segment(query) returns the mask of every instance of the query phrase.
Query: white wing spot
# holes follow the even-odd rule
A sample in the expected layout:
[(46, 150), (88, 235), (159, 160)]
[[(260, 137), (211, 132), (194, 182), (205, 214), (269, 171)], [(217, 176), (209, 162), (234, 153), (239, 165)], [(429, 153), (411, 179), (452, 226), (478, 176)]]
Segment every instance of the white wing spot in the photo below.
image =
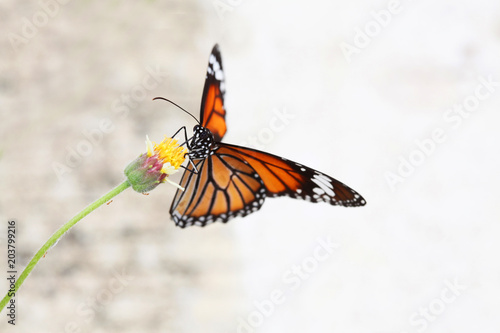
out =
[(316, 188), (313, 188), (313, 192), (314, 192), (319, 195), (323, 195), (325, 192), (324, 190), (318, 187), (314, 187)]
[[(326, 192), (329, 196), (334, 197), (335, 195), (332, 184), (329, 181), (325, 176), (315, 174), (312, 180), (312, 181), (318, 185), (322, 190)], [(316, 189), (315, 187), (314, 191)]]
[(325, 175), (317, 173), (317, 174), (314, 175), (314, 178), (321, 182), (328, 187), (328, 188), (333, 189), (333, 187), (330, 181)]
[(213, 65), (214, 72), (215, 70), (216, 72), (219, 71), (220, 67), (220, 66), (219, 62), (214, 62)]
[(215, 78), (220, 81), (224, 80), (223, 79), (223, 72), (221, 70), (217, 70), (215, 73)]

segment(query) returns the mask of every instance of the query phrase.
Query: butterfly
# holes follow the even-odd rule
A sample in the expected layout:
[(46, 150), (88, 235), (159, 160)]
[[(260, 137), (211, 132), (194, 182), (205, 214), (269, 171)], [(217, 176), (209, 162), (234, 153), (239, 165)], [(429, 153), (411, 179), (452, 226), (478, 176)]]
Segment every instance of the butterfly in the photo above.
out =
[(194, 225), (203, 226), (217, 221), (226, 222), (237, 216), (243, 217), (260, 209), (267, 197), (287, 196), (314, 202), (325, 202), (330, 204), (350, 207), (363, 206), (366, 202), (360, 194), (332, 177), (301, 164), (262, 151), (221, 142), (227, 130), (225, 119), (226, 111), (224, 104), (225, 88), (225, 79), (219, 47), (215, 44), (210, 55), (202, 98), (199, 124), (194, 126), (192, 138), (188, 139), (184, 128), (190, 162), (186, 168), (180, 182), (185, 191), (177, 190), (170, 209), (170, 214), (176, 225), (183, 228)]

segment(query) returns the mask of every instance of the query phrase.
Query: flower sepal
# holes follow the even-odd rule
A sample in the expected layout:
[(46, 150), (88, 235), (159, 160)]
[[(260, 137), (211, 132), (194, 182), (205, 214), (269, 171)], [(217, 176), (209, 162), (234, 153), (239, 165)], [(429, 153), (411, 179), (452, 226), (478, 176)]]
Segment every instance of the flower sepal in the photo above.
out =
[(143, 193), (151, 191), (161, 183), (167, 175), (161, 172), (161, 169), (163, 165), (155, 156), (149, 157), (144, 153), (128, 165), (124, 171), (131, 186), (136, 192)]
[(139, 193), (143, 193), (151, 191), (163, 182), (168, 182), (183, 190), (181, 186), (172, 182), (167, 179), (168, 176), (177, 172), (181, 164), (184, 162), (187, 151), (183, 148), (178, 146), (177, 141), (170, 138), (166, 138), (159, 144), (154, 144), (147, 137), (146, 142), (147, 152), (141, 155), (129, 164), (125, 169), (125, 174), (132, 188)]

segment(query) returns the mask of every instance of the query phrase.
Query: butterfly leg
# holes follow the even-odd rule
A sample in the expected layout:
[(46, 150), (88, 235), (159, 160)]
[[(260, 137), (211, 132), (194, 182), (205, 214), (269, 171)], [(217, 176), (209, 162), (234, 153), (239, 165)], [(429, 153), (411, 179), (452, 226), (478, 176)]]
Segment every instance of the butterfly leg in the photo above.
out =
[(172, 137), (172, 138), (176, 136), (179, 132), (183, 130), (184, 132), (184, 136), (185, 142), (179, 145), (181, 146), (186, 145), (189, 150), (191, 149), (189, 142), (192, 139), (187, 137), (187, 131), (185, 126), (182, 126), (179, 130), (178, 129)]
[(198, 174), (199, 172), (196, 166), (193, 162), (191, 158), (189, 158), (189, 163), (192, 165), (193, 169), (188, 169), (188, 168), (181, 165), (181, 167), (187, 171), (191, 172), (195, 174)]
[[(172, 137), (172, 138), (176, 136), (179, 132), (184, 131), (184, 134), (185, 142), (180, 145), (181, 146), (186, 145), (189, 151), (191, 148), (188, 142), (192, 139), (187, 137), (187, 131), (185, 126), (182, 126), (177, 132), (176, 131)], [(194, 169), (189, 169), (181, 165), (181, 167), (187, 171), (192, 172), (196, 174), (198, 174), (198, 169), (197, 169), (195, 164), (193, 163), (191, 158), (189, 158), (189, 162), (193, 168)], [(189, 153), (187, 153), (185, 154), (189, 156)]]

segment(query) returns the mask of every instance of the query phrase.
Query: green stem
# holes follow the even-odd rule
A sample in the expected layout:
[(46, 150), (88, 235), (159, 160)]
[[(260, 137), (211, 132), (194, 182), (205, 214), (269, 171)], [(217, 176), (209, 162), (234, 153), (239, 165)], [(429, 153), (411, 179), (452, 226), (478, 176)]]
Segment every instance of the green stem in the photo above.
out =
[(129, 187), (130, 183), (126, 179), (125, 181), (89, 205), (54, 233), (45, 244), (41, 247), (28, 264), (15, 283), (15, 291), (10, 290), (0, 303), (0, 311), (2, 311), (11, 298), (13, 294), (17, 292), (24, 281), (38, 262), (54, 244), (58, 241), (60, 237), (78, 222), (94, 210), (114, 197)]

